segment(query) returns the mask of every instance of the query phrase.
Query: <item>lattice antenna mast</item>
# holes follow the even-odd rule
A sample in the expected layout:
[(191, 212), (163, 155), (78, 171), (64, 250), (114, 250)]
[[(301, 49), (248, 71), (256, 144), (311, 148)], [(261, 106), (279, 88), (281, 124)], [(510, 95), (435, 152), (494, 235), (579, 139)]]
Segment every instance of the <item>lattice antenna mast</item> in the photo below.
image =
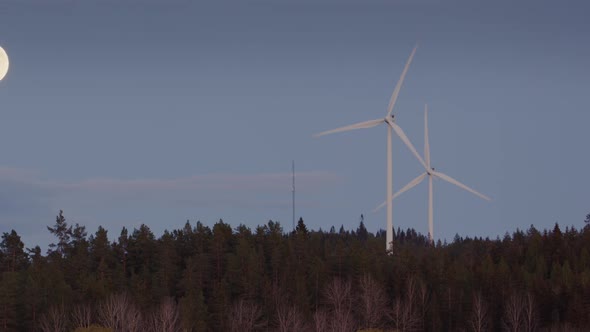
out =
[(292, 218), (293, 230), (295, 230), (295, 164), (293, 159), (292, 164)]

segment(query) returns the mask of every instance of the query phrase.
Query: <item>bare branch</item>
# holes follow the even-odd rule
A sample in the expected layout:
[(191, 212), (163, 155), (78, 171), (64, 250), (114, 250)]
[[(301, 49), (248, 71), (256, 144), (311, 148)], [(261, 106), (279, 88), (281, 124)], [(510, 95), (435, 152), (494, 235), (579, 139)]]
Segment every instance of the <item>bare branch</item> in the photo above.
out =
[(89, 328), (92, 324), (92, 309), (89, 305), (85, 304), (85, 305), (76, 306), (72, 311), (71, 317), (72, 319), (72, 324), (74, 329), (81, 328)]
[(387, 304), (387, 299), (384, 288), (368, 274), (365, 274), (360, 280), (360, 289), (358, 301), (358, 306), (357, 310), (362, 321), (362, 328), (373, 328), (380, 327), (384, 316)]
[(532, 332), (536, 331), (537, 327), (537, 317), (536, 306), (533, 295), (529, 291), (524, 297), (523, 320), (524, 327), (523, 331), (528, 332)]
[(404, 332), (409, 331), (417, 331), (420, 326), (420, 322), (414, 311), (412, 310), (412, 306), (410, 305), (408, 300), (400, 299), (396, 299), (393, 305), (393, 309), (391, 313), (391, 317), (394, 323), (395, 328), (400, 331)]
[(294, 306), (279, 305), (277, 308), (278, 331), (283, 332), (291, 332), (304, 331), (308, 330), (304, 318), (297, 308)]
[(353, 299), (351, 293), (352, 286), (350, 281), (344, 281), (335, 277), (327, 286), (324, 293), (325, 299), (330, 309), (330, 313), (332, 317), (331, 326), (331, 331), (354, 331), (356, 323), (352, 311), (352, 301)]
[(397, 299), (394, 301), (392, 311), (390, 312), (390, 316), (393, 321), (396, 328), (400, 331), (415, 331), (420, 329), (421, 322), (415, 309), (415, 305), (418, 295), (416, 284), (414, 278), (409, 278), (406, 283), (406, 288), (405, 296)]
[(137, 332), (142, 329), (142, 315), (138, 308), (125, 292), (121, 294), (113, 294), (98, 305), (98, 320), (102, 326), (109, 328), (115, 331)]
[(255, 331), (264, 327), (265, 323), (261, 322), (262, 314), (262, 310), (257, 304), (249, 302), (243, 299), (240, 299), (234, 303), (231, 309), (229, 317), (230, 325), (230, 330), (233, 332), (238, 332), (242, 331), (247, 332)]
[(508, 331), (522, 331), (521, 327), (524, 321), (524, 302), (522, 296), (519, 294), (513, 293), (507, 300), (505, 305), (504, 312), (504, 328)]
[(101, 325), (108, 328), (118, 331), (122, 329), (125, 314), (129, 301), (127, 296), (124, 292), (123, 294), (115, 294), (111, 295), (106, 299), (100, 303), (98, 310), (98, 318)]
[(61, 332), (66, 330), (68, 323), (67, 315), (63, 306), (64, 305), (58, 305), (50, 308), (41, 318), (39, 323), (40, 327), (43, 332)]
[(152, 313), (150, 321), (151, 328), (153, 331), (164, 332), (174, 332), (178, 330), (179, 316), (176, 304), (172, 298), (166, 297), (162, 301), (157, 309)]
[(141, 331), (142, 327), (143, 318), (141, 313), (135, 304), (129, 302), (127, 309), (125, 313), (125, 318), (123, 324), (126, 332), (137, 332)]
[(473, 295), (473, 304), (471, 317), (469, 323), (470, 326), (473, 332), (483, 332), (488, 331), (488, 321), (489, 321), (487, 305), (480, 292)]
[(428, 310), (430, 303), (430, 291), (427, 284), (422, 280), (420, 280), (418, 288), (419, 288), (418, 293), (418, 297), (419, 303), (421, 310), (421, 315), (420, 319), (422, 323), (422, 330), (426, 330), (425, 326), (426, 320), (426, 313)]
[(313, 320), (314, 328), (315, 332), (325, 332), (329, 331), (329, 324), (328, 315), (326, 311), (322, 309), (320, 309), (315, 312), (313, 316)]

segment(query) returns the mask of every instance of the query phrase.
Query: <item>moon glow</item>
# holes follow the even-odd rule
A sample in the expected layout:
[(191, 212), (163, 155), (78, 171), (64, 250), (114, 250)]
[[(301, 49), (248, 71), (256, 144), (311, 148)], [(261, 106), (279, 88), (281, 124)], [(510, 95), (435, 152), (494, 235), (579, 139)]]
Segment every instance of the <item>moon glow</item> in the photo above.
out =
[(2, 47), (0, 47), (0, 81), (4, 78), (8, 71), (9, 65), (8, 55)]

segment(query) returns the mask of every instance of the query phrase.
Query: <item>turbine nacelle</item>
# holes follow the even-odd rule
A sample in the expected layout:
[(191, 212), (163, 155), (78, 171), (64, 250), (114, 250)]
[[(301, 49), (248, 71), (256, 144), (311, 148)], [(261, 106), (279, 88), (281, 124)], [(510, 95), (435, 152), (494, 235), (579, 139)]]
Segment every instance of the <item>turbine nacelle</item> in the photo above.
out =
[(395, 116), (392, 114), (387, 116), (382, 120), (389, 125), (390, 125), (395, 122)]

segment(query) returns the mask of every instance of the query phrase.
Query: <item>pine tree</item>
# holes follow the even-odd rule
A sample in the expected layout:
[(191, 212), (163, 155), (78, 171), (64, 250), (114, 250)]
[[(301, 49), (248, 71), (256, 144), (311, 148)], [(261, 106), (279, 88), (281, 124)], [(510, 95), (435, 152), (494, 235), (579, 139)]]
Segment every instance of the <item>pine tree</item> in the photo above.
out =
[(361, 219), (359, 225), (359, 226), (356, 231), (356, 234), (358, 238), (361, 242), (365, 242), (367, 240), (368, 236), (368, 232), (364, 224), (364, 219), (363, 215), (361, 215)]
[(307, 228), (302, 218), (301, 217), (298, 221), (296, 228), (296, 234), (305, 236), (309, 233)]
[(0, 251), (4, 259), (4, 264), (0, 267), (0, 271), (7, 271), (12, 272), (19, 271), (25, 269), (28, 263), (28, 256), (24, 250), (24, 243), (22, 242), (20, 237), (14, 229), (9, 233), (4, 232), (2, 236), (2, 240), (0, 243)]
[(157, 247), (154, 235), (146, 224), (142, 224), (139, 229), (135, 229), (132, 235), (129, 239), (128, 249), (129, 253), (128, 258), (129, 267), (131, 275), (131, 285), (136, 299), (141, 308), (147, 308), (155, 304), (152, 281), (154, 272), (156, 271), (156, 265), (155, 258)]
[(0, 276), (0, 329), (3, 331), (17, 331), (19, 321), (17, 313), (19, 296), (19, 287), (18, 272), (3, 272)]
[(158, 241), (156, 255), (155, 260), (156, 258), (157, 271), (155, 275), (155, 294), (157, 298), (166, 297), (174, 295), (174, 287), (177, 278), (180, 261), (175, 249), (173, 236), (166, 230)]
[(107, 231), (100, 225), (96, 233), (90, 237), (90, 250), (91, 268), (94, 282), (91, 286), (91, 290), (95, 299), (99, 300), (103, 300), (114, 286), (112, 280), (112, 271), (114, 267), (114, 255), (108, 240)]
[(203, 291), (204, 287), (204, 283), (203, 279), (205, 272), (203, 268), (207, 266), (206, 261), (198, 256), (193, 257), (189, 257), (186, 262), (186, 268), (183, 273), (179, 284), (181, 297), (179, 303), (181, 315), (181, 324), (186, 331), (207, 331), (208, 312)]
[(62, 258), (66, 255), (69, 250), (70, 238), (72, 234), (72, 227), (67, 225), (66, 219), (63, 215), (63, 210), (60, 210), (59, 214), (56, 218), (56, 224), (52, 227), (47, 227), (50, 233), (54, 235), (58, 238), (58, 244), (50, 243), (49, 246), (48, 255), (55, 257)]
[(126, 288), (129, 274), (128, 262), (129, 250), (129, 241), (128, 230), (124, 227), (123, 227), (118, 238), (117, 242), (113, 243), (112, 248), (114, 252), (116, 268), (113, 272), (114, 284), (114, 288), (122, 290)]
[(232, 250), (232, 228), (221, 220), (213, 226), (213, 235), (210, 244), (210, 250), (213, 267), (213, 278), (211, 288), (210, 306), (209, 307), (213, 323), (211, 327), (215, 330), (225, 330), (225, 316), (229, 308), (230, 302), (230, 290), (228, 281), (226, 278), (228, 259)]
[(89, 286), (87, 282), (89, 278), (91, 261), (90, 262), (89, 249), (89, 243), (87, 239), (87, 233), (85, 227), (76, 223), (72, 229), (68, 246), (67, 258), (64, 262), (64, 270), (66, 273), (66, 280), (74, 291), (78, 301), (82, 301), (88, 295), (87, 293)]

